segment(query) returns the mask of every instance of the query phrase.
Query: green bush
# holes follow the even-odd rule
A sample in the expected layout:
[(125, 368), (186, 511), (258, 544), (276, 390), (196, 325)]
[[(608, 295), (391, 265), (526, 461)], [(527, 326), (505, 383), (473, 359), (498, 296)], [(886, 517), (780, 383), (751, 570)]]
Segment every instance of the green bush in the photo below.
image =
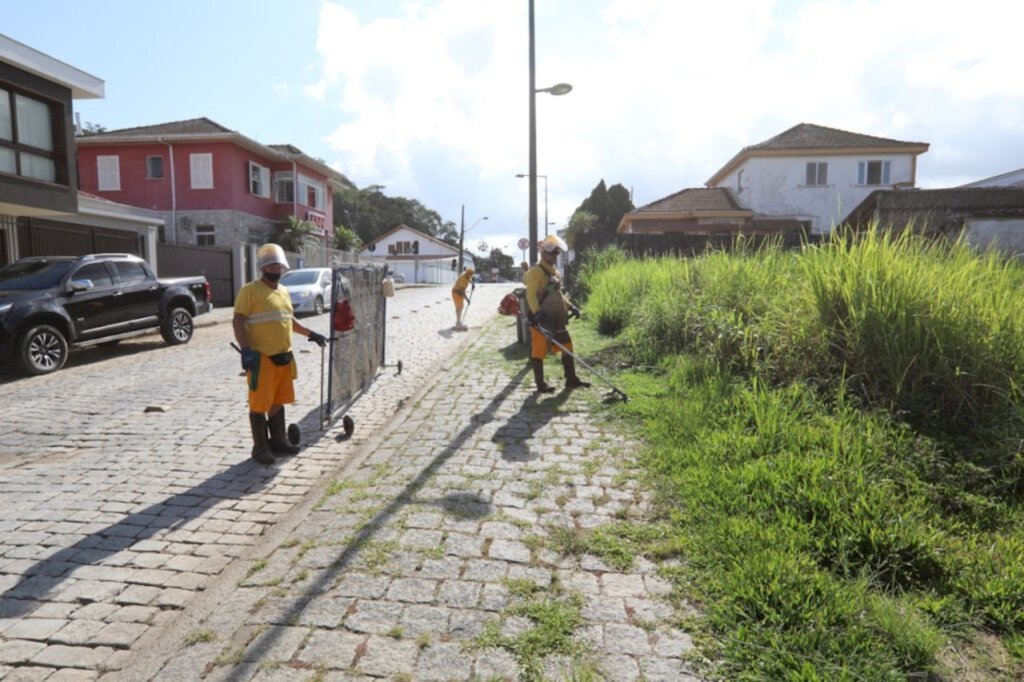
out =
[(1024, 649), (1024, 458), (1020, 436), (1024, 422), (1018, 378), (1024, 369), (1024, 311), (1019, 301), (1024, 271), (1018, 263), (917, 237), (873, 232), (791, 252), (773, 248), (683, 259), (618, 260), (588, 274), (589, 312), (600, 331), (618, 334), (642, 371), (622, 378), (633, 400), (623, 409), (642, 421), (650, 447), (642, 456), (671, 536), (647, 545), (652, 556), (682, 558), (671, 574), (686, 579), (679, 587), (703, 607), (704, 623), (714, 638), (718, 675), (727, 679), (904, 679), (915, 674), (943, 676), (940, 652), (974, 626), (999, 634), (1010, 654)]

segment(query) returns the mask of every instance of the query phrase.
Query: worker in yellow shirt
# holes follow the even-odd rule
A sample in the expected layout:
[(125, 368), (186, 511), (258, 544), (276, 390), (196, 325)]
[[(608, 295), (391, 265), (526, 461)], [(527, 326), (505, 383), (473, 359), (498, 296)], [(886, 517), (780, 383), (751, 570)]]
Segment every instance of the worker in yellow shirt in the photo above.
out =
[(473, 282), (474, 270), (472, 267), (467, 267), (463, 273), (458, 277), (453, 286), (451, 292), (452, 298), (454, 302), (456, 317), (456, 323), (454, 329), (459, 330), (465, 330), (466, 326), (462, 322), (462, 318), (463, 312), (466, 302), (470, 300), (466, 293), (471, 287), (475, 291), (475, 283)]
[(558, 256), (568, 249), (565, 242), (555, 235), (550, 235), (541, 242), (539, 251), (540, 260), (524, 274), (524, 283), (526, 290), (527, 313), (531, 326), (531, 361), (537, 392), (550, 394), (555, 388), (544, 381), (544, 359), (549, 352), (558, 353), (561, 349), (549, 341), (545, 332), (570, 352), (562, 354), (562, 363), (566, 381), (566, 388), (578, 388), (591, 386), (588, 382), (583, 381), (576, 375), (574, 358), (570, 354), (574, 349), (567, 328), (569, 317), (579, 317), (579, 310), (563, 293), (556, 264)]
[(241, 353), (242, 368), (246, 371), (250, 422), (253, 440), (252, 459), (266, 466), (275, 462), (275, 455), (296, 454), (299, 448), (287, 442), (284, 405), (295, 401), (293, 381), (298, 376), (291, 343), (293, 333), (301, 334), (324, 349), (327, 338), (295, 320), (289, 293), (279, 282), (281, 275), (289, 267), (284, 251), (278, 244), (268, 244), (260, 247), (257, 254), (261, 278), (243, 286), (234, 303), (233, 331)]

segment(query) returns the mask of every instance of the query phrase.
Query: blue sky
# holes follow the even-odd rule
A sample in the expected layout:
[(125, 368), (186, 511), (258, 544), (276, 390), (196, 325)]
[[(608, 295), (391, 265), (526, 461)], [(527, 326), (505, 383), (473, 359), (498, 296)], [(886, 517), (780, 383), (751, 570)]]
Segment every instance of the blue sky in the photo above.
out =
[[(969, 4), (916, 0), (734, 1), (723, 3), (682, 0), (536, 0), (537, 87), (568, 81), (575, 89), (565, 97), (537, 96), (538, 173), (548, 177), (548, 219), (560, 228), (600, 179), (627, 187), (638, 206), (704, 182), (741, 149), (804, 122), (932, 145), (918, 161), (919, 187), (951, 186), (1024, 167), (1024, 78), (1020, 77), (1019, 34), (1024, 5), (1014, 0), (975, 0)], [(464, 204), (470, 244), (482, 239), (512, 255), (528, 227), (528, 182), (514, 176), (528, 171), (527, 0), (178, 0), (160, 3), (149, 0), (3, 0), (0, 32), (106, 81), (106, 98), (75, 103), (83, 120), (114, 129), (204, 116), (266, 144), (289, 143), (337, 168), (360, 186), (383, 184), (385, 193), (414, 198), (457, 224)], [(539, 220), (544, 221), (544, 179), (538, 180)]]

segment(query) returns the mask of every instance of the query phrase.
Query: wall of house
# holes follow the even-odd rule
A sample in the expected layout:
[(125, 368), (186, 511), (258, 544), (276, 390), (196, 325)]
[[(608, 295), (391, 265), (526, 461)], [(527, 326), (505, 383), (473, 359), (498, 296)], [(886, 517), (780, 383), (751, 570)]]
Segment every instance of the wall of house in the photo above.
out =
[[(313, 217), (323, 223), (329, 236), (333, 222), (333, 204), (331, 188), (325, 176), (304, 166), (267, 158), (233, 143), (191, 143), (146, 143), (123, 145), (81, 145), (79, 151), (82, 188), (86, 191), (109, 200), (162, 212), (166, 222), (165, 239), (170, 243), (196, 244), (194, 230), (195, 224), (214, 225), (216, 245), (229, 245), (254, 240), (262, 243), (276, 224), (295, 214), (304, 221)], [(276, 203), (273, 181), (275, 171), (296, 171), (324, 183), (326, 203), (321, 211), (303, 205), (304, 197), (296, 196), (297, 203)], [(213, 189), (192, 189), (190, 155), (210, 152), (213, 163)], [(120, 191), (99, 191), (97, 156), (118, 156)], [(249, 162), (269, 168), (268, 197), (254, 195), (250, 190)], [(153, 156), (163, 157), (164, 179), (147, 178), (147, 159)], [(171, 186), (172, 169), (176, 180), (173, 194)]]
[(278, 222), (269, 218), (244, 213), (239, 211), (225, 210), (197, 211), (187, 210), (175, 212), (173, 221), (171, 212), (162, 212), (158, 215), (165, 219), (164, 239), (166, 243), (193, 245), (197, 244), (196, 227), (202, 225), (210, 225), (214, 227), (214, 246), (232, 246), (245, 243), (260, 244), (266, 243), (268, 237), (276, 231)]
[[(458, 258), (458, 249), (444, 243), (436, 242), (413, 230), (400, 229), (375, 242), (375, 251), (371, 254), (365, 247), (360, 253), (360, 258), (378, 261), (385, 259), (393, 273), (403, 274), (407, 282), (414, 282), (440, 284), (453, 283), (458, 274), (451, 269), (451, 261)], [(419, 253), (418, 257), (410, 253), (389, 254), (389, 246), (419, 240)], [(473, 258), (467, 254), (463, 260), (464, 267), (473, 265)]]
[(1024, 256), (1024, 219), (1015, 218), (1011, 219), (967, 219), (965, 226), (965, 231), (967, 242), (974, 247), (981, 249), (995, 248), (1007, 254), (1020, 257)]
[[(913, 155), (863, 155), (804, 156), (784, 157), (754, 157), (747, 160), (715, 186), (731, 188), (746, 207), (761, 215), (790, 217), (811, 221), (813, 233), (827, 233), (875, 189), (891, 189), (895, 184), (913, 182)], [(858, 185), (858, 163), (862, 161), (890, 161), (890, 182), (886, 185)], [(806, 186), (806, 164), (810, 162), (828, 162), (827, 186)]]

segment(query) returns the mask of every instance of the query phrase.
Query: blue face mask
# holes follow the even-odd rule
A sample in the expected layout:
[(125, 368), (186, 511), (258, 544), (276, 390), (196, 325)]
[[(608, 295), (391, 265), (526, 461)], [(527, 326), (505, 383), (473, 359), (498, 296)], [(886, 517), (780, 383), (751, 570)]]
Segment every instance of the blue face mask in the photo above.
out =
[(281, 273), (270, 272), (268, 271), (263, 271), (263, 278), (270, 282), (275, 283), (279, 281), (281, 277)]

